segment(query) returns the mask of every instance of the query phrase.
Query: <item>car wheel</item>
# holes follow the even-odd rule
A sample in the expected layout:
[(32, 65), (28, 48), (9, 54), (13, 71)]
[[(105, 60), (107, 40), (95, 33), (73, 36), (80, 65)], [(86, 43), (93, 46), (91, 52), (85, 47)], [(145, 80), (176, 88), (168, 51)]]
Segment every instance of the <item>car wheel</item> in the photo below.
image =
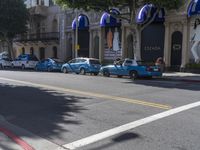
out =
[(68, 73), (68, 71), (66, 67), (63, 68), (63, 73), (66, 73), (64, 74)]
[(96, 76), (100, 73), (94, 73), (95, 77)]
[(108, 70), (103, 70), (103, 76), (108, 77), (110, 76), (110, 74)]
[(85, 69), (83, 68), (80, 69), (80, 74), (83, 75), (87, 74), (86, 73)]
[(23, 63), (21, 67), (22, 69), (23, 71), (25, 69), (25, 65)]
[(131, 71), (130, 74), (130, 78), (134, 80), (138, 77), (138, 75), (136, 71)]

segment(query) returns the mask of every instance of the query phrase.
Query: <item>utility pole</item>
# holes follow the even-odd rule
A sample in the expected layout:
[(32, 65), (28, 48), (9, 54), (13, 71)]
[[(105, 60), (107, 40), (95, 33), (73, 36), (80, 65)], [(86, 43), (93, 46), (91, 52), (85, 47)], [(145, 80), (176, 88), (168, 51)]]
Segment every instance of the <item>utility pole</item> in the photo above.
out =
[(78, 22), (78, 14), (77, 9), (75, 10), (76, 16), (76, 25), (75, 38), (75, 58), (79, 57), (78, 56), (78, 27), (79, 23)]
[[(78, 25), (79, 27), (78, 18), (78, 11), (79, 10), (75, 9), (75, 15), (76, 15), (75, 19), (76, 23), (75, 36), (75, 58), (79, 57), (78, 56)], [(73, 4), (74, 2), (76, 0), (73, 0)]]

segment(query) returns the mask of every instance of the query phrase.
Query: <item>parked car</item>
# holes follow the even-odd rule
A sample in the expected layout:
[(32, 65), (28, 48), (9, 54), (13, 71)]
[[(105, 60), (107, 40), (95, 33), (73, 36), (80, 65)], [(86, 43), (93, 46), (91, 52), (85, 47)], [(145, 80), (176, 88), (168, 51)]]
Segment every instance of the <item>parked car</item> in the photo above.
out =
[(11, 63), (13, 68), (16, 67), (22, 68), (23, 69), (27, 68), (34, 69), (38, 61), (38, 59), (35, 55), (27, 54), (21, 54), (23, 55), (19, 55), (16, 59), (11, 62), (13, 63)]
[(11, 62), (13, 61), (9, 58), (0, 58), (0, 69), (4, 69), (6, 67), (11, 67)]
[(112, 65), (106, 65), (108, 66), (101, 67), (100, 71), (103, 75), (104, 76), (109, 77), (111, 75), (117, 75), (119, 77), (126, 76), (130, 76), (130, 78), (137, 79), (135, 78), (141, 77), (145, 77), (162, 76), (162, 73), (159, 67), (157, 66), (146, 66), (141, 64), (133, 59), (126, 59), (123, 61), (119, 61), (119, 62)]
[(52, 58), (48, 58), (43, 60), (42, 60), (37, 63), (35, 69), (35, 70), (40, 71), (49, 71), (47, 72), (54, 71), (61, 71), (61, 68), (64, 63), (63, 61), (58, 59)]
[(98, 75), (99, 71), (101, 67), (101, 65), (98, 59), (90, 58), (77, 58), (70, 60), (70, 61), (62, 66), (61, 70), (63, 73), (74, 72), (78, 74), (86, 75), (84, 74), (88, 73), (93, 73), (94, 75)]

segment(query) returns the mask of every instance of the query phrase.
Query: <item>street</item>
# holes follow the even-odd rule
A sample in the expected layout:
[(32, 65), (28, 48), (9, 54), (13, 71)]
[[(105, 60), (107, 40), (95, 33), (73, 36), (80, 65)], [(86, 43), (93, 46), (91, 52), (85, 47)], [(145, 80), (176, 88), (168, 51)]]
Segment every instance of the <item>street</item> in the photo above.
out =
[[(52, 72), (54, 73), (27, 71), (16, 71), (0, 70), (0, 142), (0, 150), (25, 150), (24, 143), (28, 144), (34, 150), (56, 150), (61, 149), (102, 150), (200, 150), (200, 145), (199, 141), (200, 137), (200, 103), (200, 83), (164, 80), (156, 79), (139, 79), (135, 81), (128, 78), (107, 77), (85, 75), (67, 74)], [(17, 143), (13, 138), (4, 132), (7, 130), (22, 140), (23, 144)], [(156, 114), (161, 114), (157, 118)], [(111, 129), (112, 131), (106, 132)], [(107, 132), (104, 134), (100, 133)]]

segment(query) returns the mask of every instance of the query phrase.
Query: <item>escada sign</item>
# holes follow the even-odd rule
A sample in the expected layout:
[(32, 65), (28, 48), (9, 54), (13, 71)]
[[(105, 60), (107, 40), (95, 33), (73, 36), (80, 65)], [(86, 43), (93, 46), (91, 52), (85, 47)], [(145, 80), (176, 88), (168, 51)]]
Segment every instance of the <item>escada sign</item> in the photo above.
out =
[(144, 49), (146, 51), (160, 51), (161, 49), (161, 47), (157, 46), (145, 46)]

